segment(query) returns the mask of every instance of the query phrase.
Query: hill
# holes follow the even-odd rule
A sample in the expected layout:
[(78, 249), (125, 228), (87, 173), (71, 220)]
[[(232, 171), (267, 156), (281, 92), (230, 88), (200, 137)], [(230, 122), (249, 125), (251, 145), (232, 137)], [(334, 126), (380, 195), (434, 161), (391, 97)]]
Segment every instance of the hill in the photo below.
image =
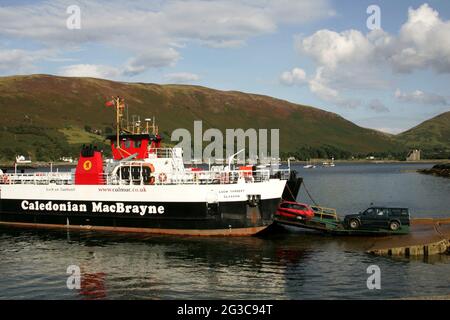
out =
[(287, 153), (327, 150), (336, 154), (362, 154), (399, 149), (399, 145), (392, 136), (358, 126), (336, 114), (308, 106), (300, 105), (266, 96), (232, 91), (221, 91), (198, 86), (184, 85), (163, 85), (140, 83), (127, 83), (89, 78), (72, 78), (42, 75), (0, 77), (0, 155), (7, 159), (19, 153), (28, 153), (37, 158), (51, 157), (56, 158), (62, 155), (76, 154), (80, 143), (94, 141), (100, 143), (103, 137), (86, 132), (85, 127), (94, 130), (109, 131), (113, 128), (114, 114), (112, 109), (104, 107), (106, 99), (116, 95), (124, 96), (129, 107), (129, 114), (136, 114), (146, 117), (156, 116), (157, 121), (168, 142), (171, 133), (175, 128), (185, 128), (192, 130), (194, 120), (203, 120), (203, 131), (212, 126), (223, 131), (227, 128), (280, 128), (280, 147), (282, 152)]
[(446, 151), (450, 154), (450, 111), (449, 111), (426, 121), (396, 136), (396, 139), (400, 142), (411, 148), (416, 148), (424, 150), (428, 152), (437, 151)]

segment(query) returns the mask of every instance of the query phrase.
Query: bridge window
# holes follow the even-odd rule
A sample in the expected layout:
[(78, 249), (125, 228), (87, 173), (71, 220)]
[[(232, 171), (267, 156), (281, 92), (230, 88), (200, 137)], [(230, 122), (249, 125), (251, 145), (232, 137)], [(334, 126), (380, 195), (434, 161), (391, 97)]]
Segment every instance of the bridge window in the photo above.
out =
[(140, 148), (142, 144), (142, 140), (136, 140), (135, 143), (135, 148)]

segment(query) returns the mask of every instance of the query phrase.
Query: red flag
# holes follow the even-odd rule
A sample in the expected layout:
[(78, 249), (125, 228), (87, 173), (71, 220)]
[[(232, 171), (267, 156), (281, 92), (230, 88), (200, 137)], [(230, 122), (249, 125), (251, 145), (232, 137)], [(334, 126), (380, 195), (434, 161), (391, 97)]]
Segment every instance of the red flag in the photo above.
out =
[(111, 101), (107, 101), (105, 104), (106, 107), (113, 107), (114, 105), (114, 100), (109, 100)]

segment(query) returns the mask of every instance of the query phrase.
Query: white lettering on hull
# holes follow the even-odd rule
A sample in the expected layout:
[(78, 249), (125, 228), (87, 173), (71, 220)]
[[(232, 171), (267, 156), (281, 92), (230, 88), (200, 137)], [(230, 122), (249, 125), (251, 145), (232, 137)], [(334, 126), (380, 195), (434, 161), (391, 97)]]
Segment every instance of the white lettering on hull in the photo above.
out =
[[(104, 204), (101, 202), (92, 202), (92, 208), (90, 211), (94, 213), (131, 213), (138, 214), (142, 216), (146, 215), (165, 214), (165, 206), (145, 205), (126, 205), (123, 203), (119, 202), (112, 204)], [(22, 210), (27, 211), (36, 211), (59, 212), (87, 212), (89, 211), (86, 204), (78, 204), (70, 202), (60, 203), (55, 203), (51, 201), (45, 202), (23, 200), (21, 203)]]
[(118, 213), (132, 213), (139, 214), (143, 216), (147, 214), (164, 214), (165, 210), (164, 206), (144, 205), (124, 205), (124, 203), (106, 204), (101, 203), (103, 202), (93, 202), (92, 212), (109, 213), (109, 212)]

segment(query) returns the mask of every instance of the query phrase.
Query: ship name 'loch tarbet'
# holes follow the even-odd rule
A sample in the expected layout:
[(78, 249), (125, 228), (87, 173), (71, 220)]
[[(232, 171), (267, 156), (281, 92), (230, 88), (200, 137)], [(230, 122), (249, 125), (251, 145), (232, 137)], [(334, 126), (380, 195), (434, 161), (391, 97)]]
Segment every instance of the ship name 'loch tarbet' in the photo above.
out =
[(273, 216), (281, 199), (290, 171), (271, 167), (253, 166), (234, 167), (230, 158), (228, 166), (213, 166), (203, 170), (184, 166), (181, 148), (162, 148), (157, 126), (147, 118), (145, 126), (138, 121), (124, 124), (124, 99), (116, 96), (106, 104), (114, 108), (116, 115), (116, 132), (110, 138), (113, 158), (104, 160), (101, 151), (91, 146), (83, 147), (75, 171), (68, 172), (0, 173), (0, 224), (24, 226), (49, 227), (188, 235), (230, 235), (239, 236), (256, 234), (267, 228), (273, 221)]

